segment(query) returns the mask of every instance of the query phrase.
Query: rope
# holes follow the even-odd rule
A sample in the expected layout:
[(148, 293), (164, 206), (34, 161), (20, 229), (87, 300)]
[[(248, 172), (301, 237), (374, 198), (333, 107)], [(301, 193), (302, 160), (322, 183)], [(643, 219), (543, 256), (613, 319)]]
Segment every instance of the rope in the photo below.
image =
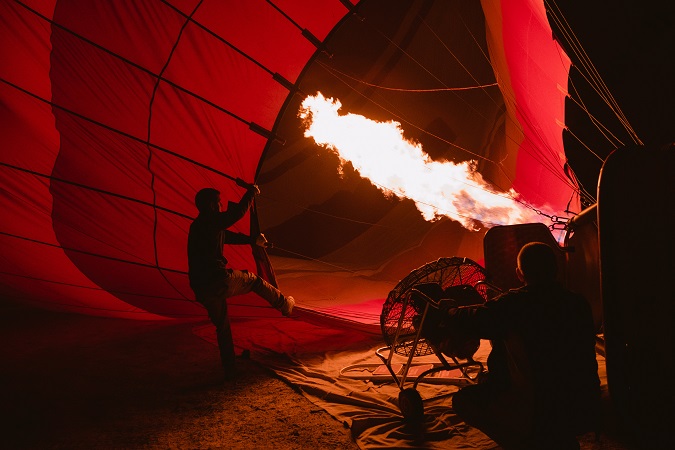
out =
[(282, 203), (290, 205), (300, 210), (307, 211), (316, 214), (347, 222), (383, 228), (388, 229), (394, 229), (394, 227), (389, 226), (371, 222), (358, 220), (349, 218), (344, 216), (339, 216), (315, 209), (299, 205), (290, 201), (285, 199), (281, 199), (269, 196), (264, 194), (261, 194), (256, 197), (268, 199), (273, 202), (278, 203)]
[[(182, 156), (169, 151), (166, 149), (161, 149), (151, 144), (148, 139), (145, 143), (148, 146), (152, 148), (156, 148), (157, 150), (169, 152), (169, 153), (174, 155), (175, 156), (180, 157), (188, 161), (206, 168), (207, 166), (200, 165), (200, 164), (187, 158), (183, 157)], [(462, 148), (450, 142), (446, 141), (441, 138), (437, 136), (436, 137), (438, 138), (449, 144), (454, 145), (454, 146), (463, 150), (475, 156), (492, 162), (494, 163), (496, 162), (486, 158), (482, 157), (482, 155), (479, 155), (468, 150), (469, 149)], [(120, 56), (115, 54), (111, 52), (106, 49), (102, 49), (109, 53), (114, 55), (119, 58), (123, 59), (124, 61), (129, 63), (144, 70), (149, 73), (151, 73), (150, 72), (143, 68), (139, 66), (135, 65), (129, 61), (126, 60)], [(159, 75), (155, 74), (151, 74), (156, 77), (158, 81), (162, 80), (166, 81), (170, 83), (169, 81), (164, 79), (161, 75), (161, 72)], [(89, 41), (74, 33), (73, 34), (77, 37), (86, 41), (93, 45), (97, 46), (99, 48), (101, 47), (90, 41)], [(90, 119), (87, 118), (76, 114), (71, 111), (67, 111), (80, 117), (81, 117), (86, 120), (90, 120), (91, 122), (96, 123)], [(212, 103), (207, 101), (207, 100), (197, 96), (197, 98), (217, 107), (217, 106)], [(97, 124), (105, 127), (114, 131), (118, 131), (120, 130), (115, 130), (108, 126), (102, 125), (104, 124), (97, 123)], [(220, 173), (220, 174), (225, 176), (231, 179), (235, 178), (226, 174)], [(388, 41), (394, 45), (396, 45), (394, 42), (387, 38)], [(46, 101), (51, 104), (53, 104), (51, 105), (59, 107), (52, 102)], [(188, 21), (192, 21), (191, 17), (186, 17)], [(425, 131), (420, 127), (414, 126), (417, 128), (421, 130), (421, 131)], [(64, 29), (72, 33), (72, 31), (62, 27)], [(43, 16), (39, 16), (44, 18), (46, 20), (50, 20)], [(215, 33), (211, 32), (214, 36), (218, 36)], [(384, 36), (379, 30), (377, 30), (380, 34)], [(500, 163), (496, 163), (499, 167)], [(60, 26), (61, 25), (55, 24), (56, 26)], [(127, 135), (128, 137), (132, 137), (133, 138), (132, 136)], [(415, 61), (415, 62), (419, 64), (419, 62)], [(243, 121), (243, 119), (239, 118), (239, 119)], [(36, 12), (36, 14), (38, 14), (39, 15), (40, 14)], [(401, 48), (397, 46), (397, 48), (399, 48), (400, 49)], [(406, 52), (406, 55), (411, 56), (407, 54)], [(180, 88), (180, 86), (176, 87)], [(52, 22), (53, 24), (53, 21), (49, 21)], [(381, 105), (377, 105), (380, 106), (381, 108)], [(140, 139), (136, 139), (139, 140), (140, 142)], [(210, 167), (207, 168), (211, 169)], [(219, 173), (218, 171), (215, 172)], [(431, 133), (426, 133), (429, 134)]]
[[(96, 291), (100, 291), (114, 294), (154, 298), (173, 301), (185, 301), (184, 298), (169, 297), (149, 294), (141, 294), (133, 292), (111, 289), (104, 289), (98, 286), (88, 286), (43, 278), (32, 276), (18, 274), (2, 271), (0, 271), (0, 274), (20, 278), (48, 283)], [(138, 308), (141, 311), (148, 312), (139, 308)]]
[(571, 46), (573, 54), (577, 57), (580, 63), (581, 67), (587, 70), (588, 76), (582, 71), (579, 72), (613, 112), (619, 121), (624, 127), (636, 144), (643, 145), (641, 141), (629, 123), (601, 76), (597, 70), (567, 21), (562, 12), (554, 0), (545, 0), (548, 12), (558, 27), (562, 31), (567, 43)]
[(417, 93), (432, 93), (450, 91), (458, 91), (480, 89), (485, 89), (483, 88), (498, 86), (497, 82), (473, 86), (449, 88), (451, 87), (424, 89), (419, 89), (399, 88), (383, 86), (367, 82), (361, 79), (358, 79), (327, 65), (327, 64), (317, 61), (318, 64), (330, 71), (333, 71), (360, 84), (384, 90)]
[[(398, 119), (415, 128), (425, 134), (433, 137), (454, 147), (464, 151), (473, 156), (479, 159), (487, 161), (495, 165), (507, 179), (511, 179), (504, 171), (502, 163), (471, 151), (441, 137), (433, 134), (421, 127), (405, 119), (388, 108), (377, 102), (372, 98), (366, 96), (353, 86), (338, 75), (341, 74), (350, 79), (367, 85), (371, 84), (352, 76), (347, 75), (340, 71), (317, 59), (315, 62), (327, 70), (327, 72), (340, 81), (353, 91), (364, 98), (371, 103), (374, 104)], [(370, 27), (376, 31), (388, 41), (393, 46), (410, 58), (421, 67), (424, 67), (410, 55), (402, 49), (393, 41), (384, 35), (381, 31), (369, 24)], [(555, 175), (559, 179), (576, 191), (578, 191), (578, 187), (564, 177), (560, 176), (558, 172), (549, 167), (547, 170)], [(537, 157), (536, 159), (546, 168), (545, 158)], [(506, 137), (516, 144), (517, 142), (512, 137), (507, 135)], [(482, 50), (475, 37), (471, 34), (479, 49)], [(448, 49), (449, 53), (456, 58), (443, 42), (444, 48)], [(434, 32), (434, 36), (442, 43), (442, 41)], [(521, 202), (526, 208), (531, 206)], [(469, 73), (475, 81), (475, 77)], [(494, 100), (491, 96), (487, 96), (491, 99)], [(422, 18), (420, 20), (426, 24)], [(486, 59), (488, 57), (483, 53)], [(535, 148), (536, 144), (532, 143)], [(418, 90), (411, 90), (415, 92)], [(534, 130), (536, 128), (530, 127)], [(434, 76), (437, 80), (439, 79)]]
[(147, 206), (154, 207), (158, 209), (180, 217), (192, 220), (195, 218), (193, 217), (165, 207), (159, 206), (153, 203), (120, 194), (72, 181), (24, 168), (0, 161), (0, 165), (11, 169), (20, 171), (34, 175), (39, 177), (74, 186), (87, 190), (122, 199)]
[(156, 150), (177, 158), (221, 176), (232, 181), (237, 181), (237, 177), (230, 175), (204, 164), (198, 162), (190, 158), (157, 145), (105, 124), (88, 117), (57, 104), (25, 89), (1, 77), (0, 81), (38, 100), (55, 108), (93, 124), (135, 141), (151, 147)]
[[(147, 168), (151, 176), (150, 185), (153, 197), (153, 249), (156, 267), (158, 271), (167, 284), (173, 288), (177, 293), (187, 300), (188, 299), (166, 276), (164, 272), (160, 269), (157, 240), (158, 217), (156, 204), (157, 196), (155, 188), (155, 174), (152, 168), (152, 163), (153, 151), (151, 146), (146, 144), (146, 147), (148, 151)], [(165, 63), (157, 77), (155, 82), (149, 104), (148, 118), (147, 123), (147, 137), (146, 142), (151, 142), (153, 108), (156, 95), (162, 76), (167, 69), (185, 29), (190, 22), (188, 17), (181, 27)], [(203, 0), (201, 0), (195, 6), (190, 16), (190, 19), (202, 4)]]
[[(164, 82), (178, 90), (218, 110), (247, 125), (249, 129), (265, 137), (274, 139), (276, 137), (269, 131), (251, 121), (248, 121), (225, 108), (197, 94), (170, 80), (165, 78), (134, 62), (78, 34), (64, 26), (59, 24), (24, 4), (19, 0), (13, 0), (32, 13), (54, 26), (67, 32), (84, 42), (140, 70), (154, 78)], [(279, 75), (273, 73), (268, 69), (263, 69), (273, 75), (273, 79), (288, 89), (288, 82)], [(220, 37), (219, 39), (227, 44), (244, 56), (248, 56), (236, 48)], [(198, 23), (193, 22), (198, 26), (209, 32), (215, 37), (219, 36)], [(185, 158), (186, 160), (205, 168), (206, 166)], [(220, 173), (232, 180), (236, 180), (234, 177)], [(36, 97), (36, 95), (24, 90), (26, 92)], [(13, 85), (12, 83), (6, 81), (8, 84)], [(264, 67), (257, 63), (259, 67)], [(247, 59), (252, 60), (249, 56)]]
[[(0, 163), (4, 166), (30, 173), (34, 175), (69, 184), (85, 189), (87, 189), (153, 207), (155, 215), (155, 224), (153, 232), (154, 245), (155, 249), (155, 266), (105, 256), (70, 248), (63, 247), (56, 245), (6, 233), (1, 234), (31, 241), (46, 245), (62, 248), (66, 250), (74, 251), (126, 263), (135, 264), (158, 269), (185, 274), (185, 272), (160, 267), (157, 252), (156, 234), (157, 230), (157, 210), (162, 210), (191, 220), (190, 216), (165, 208), (161, 207), (156, 204), (156, 195), (154, 187), (155, 176), (151, 167), (151, 163), (153, 151), (160, 151), (184, 160), (194, 165), (211, 171), (231, 180), (236, 180), (236, 178), (190, 159), (181, 155), (153, 144), (150, 141), (152, 113), (152, 108), (155, 94), (160, 82), (163, 81), (172, 86), (223, 112), (228, 114), (236, 119), (245, 123), (250, 126), (253, 122), (248, 122), (242, 118), (198, 95), (162, 77), (176, 46), (185, 27), (189, 23), (193, 23), (205, 30), (228, 45), (262, 69), (271, 74), (271, 71), (254, 59), (244, 53), (222, 38), (194, 20), (192, 16), (199, 6), (198, 5), (189, 17), (179, 11), (165, 0), (160, 0), (165, 4), (177, 11), (187, 19), (182, 28), (177, 40), (165, 65), (159, 74), (153, 74), (149, 70), (130, 61), (90, 41), (83, 37), (43, 16), (20, 1), (16, 0), (22, 6), (53, 25), (70, 33), (82, 40), (122, 60), (126, 63), (155, 77), (156, 81), (150, 105), (148, 120), (148, 132), (146, 142), (140, 139), (84, 116), (69, 110), (24, 89), (6, 80), (2, 79), (4, 83), (54, 107), (94, 124), (102, 127), (126, 137), (144, 143), (147, 147), (149, 152), (148, 159), (148, 169), (151, 173), (152, 178), (151, 183), (151, 188), (153, 192), (153, 203), (147, 202), (129, 197), (66, 180), (61, 179), (4, 163)], [(340, 78), (335, 73), (367, 86), (379, 89), (385, 90), (409, 92), (413, 93), (453, 91), (458, 91), (472, 89), (484, 89), (489, 87), (498, 86), (497, 82), (489, 84), (478, 85), (469, 87), (455, 88), (448, 87), (435, 89), (408, 89), (383, 86), (357, 79), (338, 70), (329, 66), (317, 59), (316, 63), (323, 66), (325, 70), (334, 72), (333, 76), (338, 79)], [(477, 157), (495, 164), (501, 168), (502, 163), (479, 155), (445, 140), (440, 137), (427, 132), (420, 127), (412, 124), (406, 120), (404, 121), (409, 124), (433, 137), (438, 139)], [(605, 94), (603, 97), (608, 104), (613, 106), (612, 110), (616, 113), (618, 118), (627, 126), (627, 130), (633, 134), (635, 134), (620, 110), (613, 97)], [(380, 32), (385, 39), (395, 46), (430, 75), (442, 84), (441, 80), (432, 73), (390, 39)], [(278, 249), (292, 254), (316, 261), (356, 274), (361, 277), (363, 276), (352, 270), (319, 260), (315, 259), (282, 249)], [(307, 208), (303, 208), (316, 213), (354, 222), (367, 224), (369, 223), (357, 221), (344, 217), (340, 217)], [(597, 90), (605, 92), (606, 87), (600, 78), (602, 89)], [(599, 159), (602, 160), (599, 156), (586, 146), (585, 147)], [(453, 57), (455, 56), (445, 44), (443, 45)], [(346, 83), (353, 91), (358, 92), (356, 88)], [(283, 14), (272, 2), (268, 0), (269, 3)], [(378, 106), (383, 107), (373, 100), (367, 99)], [(438, 40), (442, 42), (433, 30), (431, 30)], [(546, 160), (539, 161), (546, 167)], [(294, 25), (299, 26), (288, 17), (287, 17)], [(423, 23), (429, 28), (428, 24), (422, 19)], [(573, 136), (578, 139), (579, 138), (570, 131)], [(527, 206), (532, 207), (523, 202), (519, 202)], [(594, 122), (600, 123), (594, 117)], [(382, 108), (389, 112), (388, 108)], [(399, 117), (396, 113), (392, 115)], [(392, 191), (384, 186), (383, 188)], [(126, 294), (134, 295), (131, 292)], [(593, 81), (586, 79), (590, 83)], [(509, 135), (508, 139), (513, 139)], [(639, 143), (639, 138), (635, 137)], [(375, 226), (376, 224), (369, 224)]]
[[(367, 279), (371, 277), (358, 273), (360, 272), (339, 265), (318, 259), (305, 255), (286, 249), (273, 245), (272, 248), (295, 256), (304, 259), (314, 261), (333, 268), (338, 269), (341, 271), (350, 273), (360, 278)], [(382, 280), (387, 281), (395, 282), (395, 280)]]
[(579, 95), (579, 99), (575, 98), (576, 97), (570, 95), (569, 98), (587, 114), (593, 124), (596, 128), (606, 139), (606, 140), (616, 148), (619, 145), (626, 145), (614, 134), (598, 119), (589, 111), (579, 93), (574, 83), (571, 79), (570, 82), (575, 93)]

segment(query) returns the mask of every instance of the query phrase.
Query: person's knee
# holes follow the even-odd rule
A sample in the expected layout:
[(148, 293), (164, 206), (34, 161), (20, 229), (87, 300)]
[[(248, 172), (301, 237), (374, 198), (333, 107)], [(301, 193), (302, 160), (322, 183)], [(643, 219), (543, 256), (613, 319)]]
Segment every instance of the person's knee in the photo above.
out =
[(254, 274), (249, 274), (251, 278), (251, 289), (255, 292), (259, 292), (259, 291), (263, 286), (264, 280), (260, 277)]
[(468, 422), (473, 422), (477, 420), (481, 420), (488, 413), (487, 410), (492, 401), (494, 400), (489, 390), (483, 385), (470, 385), (464, 387), (453, 395), (452, 403), (452, 407), (456, 414)]
[(471, 396), (467, 394), (466, 388), (461, 389), (453, 395), (452, 402), (452, 407), (455, 412), (460, 416), (465, 414), (469, 409), (470, 400), (469, 400)]

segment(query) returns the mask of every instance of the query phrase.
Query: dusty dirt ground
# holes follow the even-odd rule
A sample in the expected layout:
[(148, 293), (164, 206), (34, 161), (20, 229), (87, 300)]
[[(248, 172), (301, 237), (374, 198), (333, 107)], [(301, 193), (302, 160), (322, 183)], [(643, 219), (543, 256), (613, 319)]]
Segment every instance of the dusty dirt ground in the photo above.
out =
[(222, 383), (217, 348), (191, 333), (195, 324), (120, 320), (36, 311), (5, 304), (1, 307), (0, 330), (0, 389), (3, 414), (0, 449), (189, 449), (206, 448), (253, 449), (358, 449), (347, 427), (311, 402), (255, 360), (241, 360), (239, 365), (245, 376), (234, 384)]
[[(358, 449), (349, 429), (256, 360), (241, 359), (238, 364), (244, 376), (234, 384), (222, 382), (217, 347), (193, 334), (192, 328), (203, 323), (185, 323), (108, 319), (27, 309), (0, 301), (0, 404), (3, 417), (0, 421), (0, 449), (200, 449), (211, 448), (234, 449)], [(628, 445), (613, 419), (605, 397), (605, 429), (601, 442), (594, 442), (591, 433), (581, 441), (581, 449), (610, 450), (668, 448), (648, 444), (636, 446)]]

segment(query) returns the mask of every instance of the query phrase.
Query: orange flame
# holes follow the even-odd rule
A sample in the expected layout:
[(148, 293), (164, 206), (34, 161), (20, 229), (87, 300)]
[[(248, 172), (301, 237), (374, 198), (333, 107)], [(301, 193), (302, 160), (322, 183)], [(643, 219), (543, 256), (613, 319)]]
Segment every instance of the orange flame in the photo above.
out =
[(327, 99), (320, 92), (315, 96), (309, 96), (303, 101), (299, 114), (306, 127), (304, 137), (312, 137), (316, 143), (336, 153), (342, 162), (339, 171), (348, 160), (361, 176), (368, 179), (386, 194), (413, 200), (417, 208), (428, 222), (446, 216), (459, 222), (467, 229), (475, 231), (487, 226), (535, 222), (540, 222), (541, 218), (536, 212), (517, 201), (518, 195), (512, 188), (508, 193), (499, 192), (489, 185), (475, 169), (475, 161), (456, 164), (448, 161), (433, 161), (423, 150), (421, 145), (404, 138), (400, 123), (394, 121), (378, 122), (356, 114), (337, 114), (342, 106), (339, 100)]

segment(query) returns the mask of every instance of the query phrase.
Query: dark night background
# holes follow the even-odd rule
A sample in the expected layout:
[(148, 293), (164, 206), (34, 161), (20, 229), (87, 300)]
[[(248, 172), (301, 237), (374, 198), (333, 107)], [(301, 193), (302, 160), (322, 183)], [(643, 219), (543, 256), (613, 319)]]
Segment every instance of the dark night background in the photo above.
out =
[[(639, 138), (647, 146), (660, 146), (675, 141), (675, 63), (675, 3), (668, 1), (639, 1), (620, 0), (614, 1), (559, 2), (558, 6), (586, 52)], [(598, 174), (602, 163), (579, 144), (577, 139), (565, 132), (565, 147), (572, 166), (586, 189), (595, 194)], [(601, 157), (606, 157), (614, 147), (598, 133), (578, 107), (568, 101), (566, 120), (569, 128), (587, 145)], [(571, 80), (578, 88), (586, 90), (581, 97), (590, 103), (589, 108), (610, 130), (622, 132), (618, 137), (626, 144), (633, 144), (628, 135), (606, 105), (591, 90), (575, 68), (571, 70)], [(555, 35), (559, 34), (552, 23)], [(568, 52), (575, 64), (575, 57)]]
[[(668, 222), (656, 220), (645, 228), (645, 218), (673, 202), (673, 151), (667, 153), (650, 152), (650, 157), (627, 159), (632, 165), (623, 165), (628, 171), (616, 171), (618, 158), (612, 158), (612, 168), (601, 175), (602, 206), (598, 211), (604, 337), (609, 388), (613, 404), (620, 417), (620, 427), (633, 433), (635, 448), (672, 448), (673, 392), (669, 384), (643, 382), (634, 370), (651, 363), (664, 379), (671, 379), (673, 371), (672, 349), (673, 335), (672, 297), (662, 285), (640, 281), (668, 278), (672, 272), (668, 264), (660, 265), (652, 264), (674, 253), (672, 234)], [(675, 95), (673, 85), (675, 81), (675, 3), (664, 1), (631, 2), (588, 2), (587, 6), (566, 7), (564, 13), (602, 78), (639, 138), (647, 147), (656, 148), (675, 142)], [(569, 136), (565, 136), (565, 149), (578, 177), (583, 178), (586, 190), (595, 193), (600, 163), (591, 160)], [(596, 135), (573, 107), (566, 112), (566, 124), (578, 134), (584, 133), (583, 140), (601, 156), (606, 157), (612, 149)], [(616, 119), (610, 119), (609, 110), (598, 103), (588, 107), (612, 130), (621, 130)], [(571, 78), (574, 83), (581, 79), (573, 69)], [(636, 154), (628, 149), (622, 156)], [(642, 264), (625, 264), (628, 259)]]

